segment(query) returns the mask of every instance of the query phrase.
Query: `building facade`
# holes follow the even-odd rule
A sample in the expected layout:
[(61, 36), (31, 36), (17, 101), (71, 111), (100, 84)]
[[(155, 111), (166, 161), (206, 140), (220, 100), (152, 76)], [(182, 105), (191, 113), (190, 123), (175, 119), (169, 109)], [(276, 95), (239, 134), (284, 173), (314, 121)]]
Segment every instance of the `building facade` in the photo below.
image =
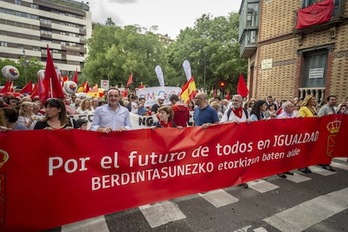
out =
[(46, 60), (46, 51), (47, 45), (50, 47), (55, 65), (58, 67), (63, 75), (71, 75), (76, 69), (80, 72), (87, 55), (87, 48), (86, 43), (87, 39), (91, 37), (92, 29), (92, 24), (91, 13), (87, 4), (71, 0), (0, 0), (0, 58), (4, 59), (8, 58), (16, 61), (21, 57), (28, 59), (32, 57), (37, 57), (45, 66)]
[[(348, 1), (344, 0), (294, 0), (290, 1), (276, 0), (242, 0), (240, 11), (240, 24), (239, 41), (241, 45), (240, 57), (248, 58), (248, 77), (249, 97), (262, 98), (271, 95), (279, 100), (284, 99), (292, 99), (296, 97), (304, 98), (307, 94), (312, 94), (322, 101), (330, 94), (337, 95), (339, 100), (348, 96)], [(324, 13), (329, 7), (333, 7), (326, 20), (302, 25), (303, 17), (315, 18), (320, 9)], [(323, 7), (319, 8), (322, 3)]]

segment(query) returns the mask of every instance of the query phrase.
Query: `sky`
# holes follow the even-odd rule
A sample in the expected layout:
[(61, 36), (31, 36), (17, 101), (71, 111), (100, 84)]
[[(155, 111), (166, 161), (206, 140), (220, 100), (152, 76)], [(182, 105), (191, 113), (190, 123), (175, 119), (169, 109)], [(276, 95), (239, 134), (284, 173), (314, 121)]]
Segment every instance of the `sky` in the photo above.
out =
[(233, 12), (238, 12), (242, 0), (90, 0), (89, 1), (90, 10), (92, 14), (92, 21), (105, 24), (107, 18), (111, 17), (117, 26), (134, 25), (136, 24), (149, 29), (152, 26), (157, 25), (158, 29), (156, 33), (167, 35), (174, 40), (180, 32), (180, 29), (184, 29), (187, 27), (193, 28), (196, 20), (204, 14), (210, 14), (214, 17), (221, 16), (228, 16), (228, 13)]

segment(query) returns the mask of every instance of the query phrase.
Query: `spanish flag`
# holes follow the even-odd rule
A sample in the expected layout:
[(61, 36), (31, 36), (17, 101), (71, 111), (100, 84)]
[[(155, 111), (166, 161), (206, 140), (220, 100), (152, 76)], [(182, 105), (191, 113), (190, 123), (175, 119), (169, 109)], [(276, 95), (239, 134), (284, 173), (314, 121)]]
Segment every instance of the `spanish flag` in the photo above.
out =
[(195, 82), (194, 77), (192, 77), (183, 85), (181, 95), (180, 95), (183, 102), (187, 104), (191, 100), (194, 98), (197, 92), (196, 86)]
[(89, 85), (87, 81), (85, 82), (79, 87), (77, 91), (78, 93), (81, 92), (85, 92), (86, 93), (90, 91)]

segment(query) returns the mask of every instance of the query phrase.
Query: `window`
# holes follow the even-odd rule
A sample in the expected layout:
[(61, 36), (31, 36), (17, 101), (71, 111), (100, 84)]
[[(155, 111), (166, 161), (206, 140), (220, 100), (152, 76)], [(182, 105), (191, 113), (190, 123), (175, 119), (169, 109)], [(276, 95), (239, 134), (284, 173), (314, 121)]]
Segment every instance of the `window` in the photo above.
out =
[(0, 47), (7, 47), (7, 42), (0, 41)]
[(21, 0), (15, 0), (15, 4), (20, 5), (21, 5)]
[(310, 88), (325, 87), (326, 71), (327, 67), (328, 49), (322, 49), (318, 50), (305, 52), (303, 56), (304, 62), (302, 73), (301, 87), (304, 88)]
[[(335, 17), (339, 16), (342, 12), (341, 13), (343, 5), (342, 3), (345, 1), (341, 0), (334, 0), (334, 7), (333, 11), (332, 16)], [(304, 8), (319, 2), (324, 1), (322, 0), (302, 0), (302, 8)]]
[(303, 0), (302, 3), (302, 8), (308, 7), (309, 6), (318, 2), (321, 2), (323, 0)]

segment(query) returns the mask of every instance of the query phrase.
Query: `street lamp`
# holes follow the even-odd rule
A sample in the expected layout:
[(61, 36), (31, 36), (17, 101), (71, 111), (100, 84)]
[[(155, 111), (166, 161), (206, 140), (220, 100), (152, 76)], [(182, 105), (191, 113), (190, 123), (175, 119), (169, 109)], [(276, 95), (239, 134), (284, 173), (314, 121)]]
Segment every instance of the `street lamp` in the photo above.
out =
[(24, 70), (25, 84), (27, 84), (27, 79), (26, 70), (27, 62), (24, 48), (22, 51), (23, 55), (23, 64)]

